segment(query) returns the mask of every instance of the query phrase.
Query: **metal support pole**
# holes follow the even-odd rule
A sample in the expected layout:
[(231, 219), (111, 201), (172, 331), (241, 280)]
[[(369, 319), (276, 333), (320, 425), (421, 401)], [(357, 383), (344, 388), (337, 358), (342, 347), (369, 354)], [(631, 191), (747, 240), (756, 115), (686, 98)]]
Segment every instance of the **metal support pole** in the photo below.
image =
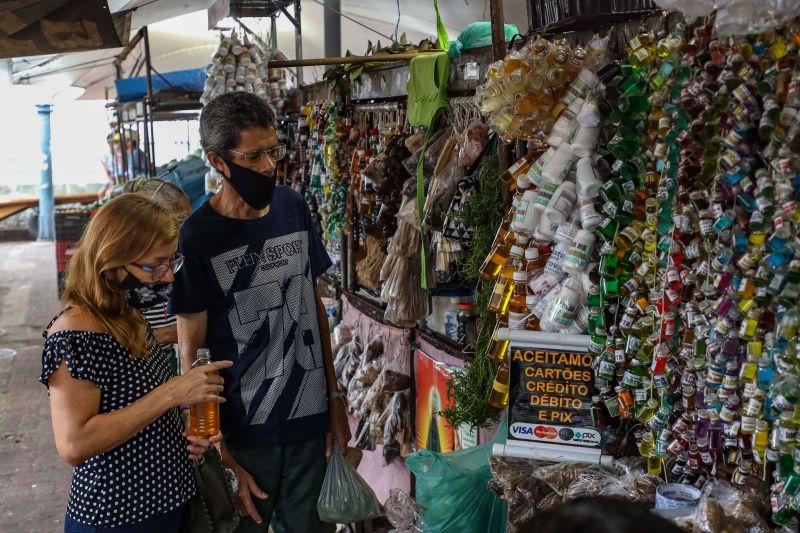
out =
[(48, 104), (41, 104), (36, 106), (41, 123), (41, 135), (40, 142), (42, 157), (42, 164), (40, 172), (39, 217), (38, 241), (55, 241), (54, 212), (54, 195), (52, 175), (51, 132), (50, 119), (52, 110), (52, 106)]
[(341, 56), (341, 0), (324, 0), (324, 57), (337, 57)]
[[(504, 5), (503, 0), (490, 0), (490, 14), (492, 33), (492, 40), (493, 56), (495, 61), (503, 60), (507, 52), (504, 27)], [(501, 174), (511, 166), (512, 153), (511, 146), (500, 142), (498, 149), (498, 155), (500, 170)]]
[(277, 34), (277, 18), (274, 14), (271, 18), (270, 35), (270, 45), (272, 50), (274, 51), (278, 49)]
[[(294, 9), (294, 16), (296, 20), (295, 37), (295, 47), (296, 51), (295, 55), (298, 60), (303, 58), (302, 35), (301, 10), (300, 0), (295, 0)], [(298, 86), (303, 85), (303, 69), (298, 66), (297, 73), (297, 82)]]
[(149, 34), (147, 26), (143, 27), (144, 47), (146, 68), (147, 90), (146, 102), (144, 106), (145, 114), (145, 129), (144, 140), (147, 147), (145, 155), (147, 170), (147, 175), (152, 175), (155, 167), (155, 157), (152, 110), (153, 89), (152, 84), (152, 67), (149, 43)]
[(128, 181), (129, 177), (128, 159), (127, 154), (128, 141), (123, 121), (120, 126), (119, 137), (120, 137), (119, 142), (122, 170), (121, 168), (122, 183), (116, 183), (117, 185), (121, 185)]

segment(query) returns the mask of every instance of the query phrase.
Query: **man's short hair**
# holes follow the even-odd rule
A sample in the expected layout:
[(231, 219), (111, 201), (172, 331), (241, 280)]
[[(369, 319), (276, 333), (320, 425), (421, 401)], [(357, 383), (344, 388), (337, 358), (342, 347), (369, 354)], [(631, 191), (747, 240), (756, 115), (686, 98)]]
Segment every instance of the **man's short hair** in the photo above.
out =
[(240, 130), (251, 128), (274, 128), (276, 120), (275, 113), (270, 105), (262, 98), (250, 93), (238, 91), (223, 94), (211, 100), (202, 110), (199, 121), (199, 126), (201, 145), (205, 153), (214, 152), (221, 155), (228, 150), (235, 149), (240, 141)]

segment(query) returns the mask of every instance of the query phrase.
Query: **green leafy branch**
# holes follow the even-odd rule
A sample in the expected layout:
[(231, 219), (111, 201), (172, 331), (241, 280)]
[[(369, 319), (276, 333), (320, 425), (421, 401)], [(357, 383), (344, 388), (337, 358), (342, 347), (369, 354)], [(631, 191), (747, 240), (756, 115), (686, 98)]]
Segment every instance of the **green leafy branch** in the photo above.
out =
[(501, 183), (498, 157), (486, 154), (481, 162), (477, 180), (478, 186), (472, 191), (461, 212), (452, 214), (474, 230), (471, 254), (459, 264), (461, 276), (465, 283), (476, 287), (477, 306), (480, 314), (475, 357), (463, 370), (456, 370), (448, 384), (448, 397), (453, 400), (453, 406), (444, 410), (443, 415), (454, 428), (466, 424), (472, 427), (486, 427), (499, 419), (499, 411), (487, 403), (498, 365), (484, 356), (494, 327), (494, 317), (487, 311), (488, 303), (493, 288), (491, 284), (481, 282), (480, 271), (483, 261), (490, 252), (496, 232), (502, 221)]

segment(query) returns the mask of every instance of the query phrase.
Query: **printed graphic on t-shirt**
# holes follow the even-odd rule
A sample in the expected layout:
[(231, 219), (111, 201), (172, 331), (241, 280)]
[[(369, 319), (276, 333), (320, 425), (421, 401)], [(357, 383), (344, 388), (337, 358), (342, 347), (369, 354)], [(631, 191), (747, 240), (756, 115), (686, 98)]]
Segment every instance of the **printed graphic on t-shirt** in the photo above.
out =
[[(246, 245), (212, 257), (211, 264), (220, 287), (227, 297), (233, 287), (247, 287), (233, 292), (233, 304), (228, 311), (229, 323), (237, 344), (239, 361), (243, 358), (252, 361), (241, 378), (241, 397), (250, 425), (265, 424), (277, 404), (292, 402), (292, 409), (284, 419), (291, 420), (321, 413), (327, 409), (324, 369), (318, 330), (314, 284), (308, 252), (308, 235), (305, 230), (265, 241), (260, 251)], [(287, 389), (289, 381), (298, 382), (297, 373), (302, 373), (300, 387)], [(248, 276), (246, 284), (241, 276)]]

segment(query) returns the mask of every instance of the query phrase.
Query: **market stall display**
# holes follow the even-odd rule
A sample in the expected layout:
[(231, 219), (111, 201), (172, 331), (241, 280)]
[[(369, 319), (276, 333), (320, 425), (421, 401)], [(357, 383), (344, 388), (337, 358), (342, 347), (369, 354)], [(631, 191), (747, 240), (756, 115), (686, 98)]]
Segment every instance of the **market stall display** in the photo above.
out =
[[(800, 284), (798, 241), (800, 172), (800, 26), (783, 4), (767, 2), (750, 17), (735, 19), (748, 2), (728, 2), (709, 18), (694, 20), (661, 13), (590, 34), (532, 35), (515, 41), (504, 60), (475, 64), (481, 79), (475, 94), (446, 95), (442, 84), (429, 94), (432, 111), (419, 106), (428, 81), (451, 70), (445, 54), (431, 55), (403, 73), (412, 77), (406, 92), (373, 100), (311, 90), (295, 127), (298, 166), (285, 182), (305, 195), (335, 267), (326, 275), (341, 293), (343, 322), (333, 330), (337, 389), (345, 396), (355, 435), (351, 444), (365, 453), (360, 472), (384, 502), (389, 495), (388, 477), (410, 489), (406, 460), (417, 477), (417, 509), (404, 493), (394, 492), (386, 505), (401, 531), (444, 531), (448, 528), (494, 527), (504, 508), (489, 487), (508, 505), (508, 531), (516, 531), (545, 509), (582, 496), (608, 495), (657, 508), (682, 507), (668, 516), (684, 527), (713, 532), (738, 525), (749, 531), (767, 531), (769, 522), (796, 531), (800, 484), (798, 441), (800, 373), (797, 368)], [(224, 39), (207, 80), (207, 96), (239, 87), (270, 98), (259, 47)], [(422, 360), (421, 338), (463, 360), (419, 397)], [(504, 438), (516, 431), (535, 444), (532, 455), (552, 444), (577, 443), (584, 450), (523, 459), (505, 456)], [(486, 427), (502, 417), (508, 422), (492, 441), (501, 444), (492, 457), (484, 434), (475, 449), (458, 452), (463, 427)], [(547, 336), (552, 344), (526, 352), (508, 340), (523, 330)], [(543, 417), (557, 404), (562, 423), (512, 419), (522, 409)], [(517, 153), (508, 169), (499, 165), (509, 147)], [(443, 369), (443, 361), (432, 356), (430, 366)], [(475, 504), (459, 508), (459, 498)]]
[[(509, 374), (514, 371), (507, 343), (497, 331), (503, 327), (562, 333), (588, 333), (596, 393), (591, 406), (594, 423), (619, 456), (631, 453), (615, 442), (632, 437), (643, 460), (639, 473), (703, 490), (703, 502), (712, 501), (722, 482), (737, 499), (747, 492), (761, 493), (762, 504), (771, 490), (772, 521), (782, 526), (796, 520), (795, 443), (797, 374), (794, 350), (797, 332), (796, 217), (798, 109), (797, 26), (737, 38), (716, 37), (713, 18), (690, 26), (674, 25), (670, 31), (646, 27), (627, 43), (626, 58), (606, 62), (598, 71), (582, 70), (565, 92), (569, 71), (552, 57), (571, 57), (566, 44), (534, 40), (489, 69), (489, 81), (479, 93), (492, 127), (504, 141), (527, 138), (530, 151), (504, 174), (504, 185), (516, 191), (513, 208), (505, 218), (481, 272), (485, 282), (495, 282), (488, 308), (500, 321), (485, 355), (500, 364), (489, 403), (501, 409), (508, 401)], [(753, 508), (758, 523), (764, 525), (766, 505)], [(714, 514), (718, 503), (702, 504), (698, 513)], [(546, 87), (548, 78), (558, 94), (529, 91)], [(526, 104), (543, 98), (540, 110)]]

